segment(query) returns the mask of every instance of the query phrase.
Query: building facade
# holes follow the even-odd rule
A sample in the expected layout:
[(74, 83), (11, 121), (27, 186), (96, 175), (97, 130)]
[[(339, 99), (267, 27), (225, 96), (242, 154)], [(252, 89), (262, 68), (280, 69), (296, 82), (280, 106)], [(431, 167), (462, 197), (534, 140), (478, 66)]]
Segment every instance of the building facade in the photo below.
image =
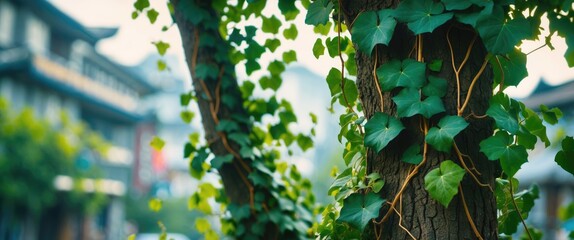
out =
[[(111, 145), (106, 156), (96, 156), (88, 150), (82, 157), (91, 166), (95, 166), (101, 170), (104, 179), (116, 187), (105, 189), (110, 201), (103, 211), (86, 223), (75, 223), (70, 225), (55, 236), (45, 237), (35, 230), (25, 231), (18, 236), (11, 236), (15, 239), (123, 239), (124, 215), (122, 197), (133, 183), (141, 183), (140, 178), (145, 169), (134, 169), (133, 166), (148, 166), (152, 159), (144, 150), (149, 142), (148, 138), (154, 135), (154, 120), (139, 112), (139, 101), (158, 90), (131, 69), (116, 63), (97, 52), (95, 46), (100, 40), (113, 36), (118, 30), (113, 28), (89, 28), (82, 25), (62, 12), (45, 0), (0, 0), (0, 96), (10, 102), (12, 107), (17, 111), (25, 107), (31, 107), (38, 117), (44, 118), (54, 124), (59, 124), (61, 111), (65, 113), (72, 121), (87, 123), (90, 128), (104, 137)], [(5, 229), (3, 239), (10, 235)], [(138, 188), (145, 189), (145, 185)]]

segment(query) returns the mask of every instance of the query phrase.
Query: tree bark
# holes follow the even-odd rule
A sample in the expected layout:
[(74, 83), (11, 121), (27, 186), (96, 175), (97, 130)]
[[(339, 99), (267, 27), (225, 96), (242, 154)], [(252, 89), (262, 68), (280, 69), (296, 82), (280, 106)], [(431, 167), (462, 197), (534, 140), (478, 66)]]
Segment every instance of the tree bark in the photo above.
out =
[[(412, 239), (404, 228), (417, 239), (477, 239), (465, 212), (460, 192), (454, 197), (447, 209), (431, 198), (424, 188), (424, 176), (443, 161), (449, 159), (461, 165), (453, 148), (452, 154), (443, 154), (428, 146), (427, 160), (407, 186), (395, 208), (401, 211), (402, 220), (394, 211), (387, 220), (380, 225), (370, 224), (364, 233), (364, 239), (374, 239), (379, 233), (382, 239)], [(457, 86), (447, 40), (447, 31), (452, 44), (456, 66), (460, 65), (473, 38), (477, 38), (474, 44), (468, 61), (460, 73), (460, 95), (464, 103), (471, 81), (483, 63), (487, 52), (476, 32), (469, 26), (458, 23), (452, 20), (430, 33), (423, 34), (422, 55), (425, 61), (438, 59), (443, 60), (442, 69), (438, 76), (448, 80), (448, 91), (443, 100), (447, 115), (457, 115)], [(471, 124), (454, 139), (461, 152), (469, 157), (464, 159), (469, 168), (475, 167), (479, 173), (478, 178), (481, 182), (489, 185), (494, 189), (496, 177), (500, 175), (500, 169), (497, 162), (489, 161), (479, 150), (480, 141), (492, 135), (492, 121), (487, 118), (468, 117), (471, 112), (476, 116), (484, 115), (488, 107), (488, 101), (492, 93), (492, 70), (488, 65), (474, 88), (468, 106), (462, 116)], [(360, 51), (356, 45), (357, 84), (367, 120), (383, 106), (384, 112), (396, 116), (396, 107), (391, 98), (396, 94), (396, 90), (383, 94), (383, 103), (381, 103), (372, 70), (392, 59), (414, 58), (411, 52), (415, 44), (415, 35), (403, 24), (398, 24), (389, 46), (378, 46), (371, 55)], [(419, 116), (401, 119), (406, 128), (398, 137), (379, 153), (369, 149), (367, 155), (367, 173), (378, 172), (386, 182), (380, 193), (390, 203), (396, 195), (414, 166), (400, 161), (404, 150), (413, 144), (424, 142), (424, 135), (421, 131)], [(470, 216), (483, 239), (498, 239), (495, 195), (489, 188), (479, 186), (467, 173), (461, 184)], [(360, 12), (396, 7), (399, 1), (395, 0), (362, 0), (360, 1), (342, 1), (342, 10), (348, 26)], [(430, 119), (431, 126), (435, 125), (444, 114), (440, 114)], [(386, 203), (381, 210), (381, 216), (386, 214), (390, 205)]]

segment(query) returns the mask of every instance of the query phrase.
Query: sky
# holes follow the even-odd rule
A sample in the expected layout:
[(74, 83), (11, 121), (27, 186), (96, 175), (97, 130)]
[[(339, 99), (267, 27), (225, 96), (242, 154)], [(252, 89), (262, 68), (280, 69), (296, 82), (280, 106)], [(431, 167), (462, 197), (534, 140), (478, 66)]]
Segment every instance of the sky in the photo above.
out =
[[(168, 31), (162, 32), (161, 27), (171, 25), (171, 19), (168, 15), (164, 0), (151, 0), (151, 6), (161, 13), (156, 23), (152, 26), (144, 15), (135, 20), (130, 19), (134, 0), (49, 0), (55, 5), (85, 25), (93, 27), (119, 27), (118, 34), (108, 39), (102, 40), (97, 46), (99, 51), (116, 61), (126, 65), (136, 65), (149, 55), (155, 53), (155, 49), (151, 42), (161, 40), (171, 44), (168, 54), (175, 54), (181, 62), (180, 66), (185, 67), (180, 37), (176, 26), (170, 27)], [(574, 79), (574, 68), (569, 68), (563, 58), (566, 47), (563, 38), (555, 37), (553, 43), (556, 49), (550, 52), (548, 48), (541, 49), (529, 55), (527, 67), (530, 75), (516, 88), (508, 88), (507, 93), (517, 98), (525, 97), (533, 90), (542, 76), (550, 85), (556, 85)], [(282, 48), (289, 48), (298, 49), (298, 64), (302, 65), (321, 76), (326, 76), (330, 68), (339, 66), (338, 60), (323, 56), (316, 60), (311, 50), (316, 37), (311, 27), (304, 24), (304, 14), (300, 13), (296, 22), (299, 32), (298, 39), (294, 41), (284, 41)], [(542, 45), (542, 42), (525, 42), (522, 46), (523, 51), (528, 52)], [(261, 61), (266, 62), (271, 61), (275, 56), (264, 56)], [(176, 71), (187, 72), (185, 68)]]

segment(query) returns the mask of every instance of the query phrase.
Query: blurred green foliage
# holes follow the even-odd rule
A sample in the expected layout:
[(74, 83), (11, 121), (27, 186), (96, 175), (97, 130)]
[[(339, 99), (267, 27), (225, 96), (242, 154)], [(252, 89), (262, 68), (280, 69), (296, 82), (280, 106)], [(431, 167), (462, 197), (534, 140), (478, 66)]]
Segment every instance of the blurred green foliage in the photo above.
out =
[[(106, 203), (107, 197), (102, 193), (85, 193), (80, 183), (80, 178), (97, 178), (98, 172), (95, 168), (81, 169), (76, 166), (81, 152), (88, 149), (100, 155), (105, 153), (107, 145), (101, 137), (88, 129), (83, 125), (69, 120), (65, 113), (61, 113), (61, 120), (56, 124), (35, 117), (32, 109), (26, 108), (15, 114), (10, 108), (8, 102), (0, 98), (0, 207), (5, 211), (11, 211), (10, 215), (20, 219), (29, 215), (38, 217), (49, 209), (58, 205), (65, 206), (67, 211), (88, 214), (94, 214)], [(75, 180), (71, 191), (56, 191), (54, 181), (57, 175), (68, 176)]]

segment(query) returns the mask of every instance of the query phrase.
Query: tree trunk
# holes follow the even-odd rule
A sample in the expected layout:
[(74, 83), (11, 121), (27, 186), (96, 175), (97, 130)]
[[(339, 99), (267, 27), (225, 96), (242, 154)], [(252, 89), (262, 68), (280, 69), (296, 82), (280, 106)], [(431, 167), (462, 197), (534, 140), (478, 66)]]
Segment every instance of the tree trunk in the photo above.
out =
[[(418, 239), (478, 239), (469, 222), (461, 196), (463, 195), (471, 218), (483, 239), (498, 239), (495, 195), (488, 187), (480, 186), (467, 173), (461, 184), (464, 194), (458, 193), (447, 208), (431, 198), (424, 187), (424, 176), (431, 170), (437, 167), (443, 160), (450, 159), (461, 165), (453, 148), (451, 155), (439, 153), (429, 146), (426, 162), (408, 184), (395, 208), (400, 211), (401, 217), (393, 211), (389, 218), (380, 225), (370, 224), (364, 233), (364, 239), (373, 239), (380, 234), (381, 239), (411, 239), (408, 232)], [(487, 52), (476, 32), (469, 26), (451, 21), (430, 33), (423, 34), (422, 57), (427, 62), (437, 59), (443, 60), (443, 67), (438, 75), (448, 81), (448, 91), (443, 100), (447, 115), (457, 115), (457, 86), (449, 48), (447, 42), (447, 32), (452, 44), (456, 66), (460, 65), (473, 38), (477, 38), (474, 44), (468, 61), (460, 73), (460, 94), (463, 102), (467, 94), (471, 81), (483, 63)], [(468, 157), (463, 158), (470, 169), (474, 166), (479, 173), (478, 180), (495, 188), (495, 179), (500, 173), (498, 163), (487, 159), (479, 150), (480, 141), (492, 135), (492, 120), (474, 117), (484, 115), (488, 107), (488, 101), (492, 93), (492, 71), (488, 65), (474, 88), (469, 104), (462, 116), (470, 123), (469, 127), (458, 135), (455, 140), (460, 151)], [(414, 165), (401, 162), (401, 156), (406, 148), (416, 143), (422, 144), (425, 136), (421, 131), (419, 116), (401, 119), (406, 128), (398, 137), (379, 153), (369, 149), (367, 155), (367, 173), (378, 172), (386, 182), (380, 194), (390, 203), (399, 191)], [(367, 120), (382, 108), (373, 73), (374, 63), (378, 67), (392, 59), (414, 58), (412, 52), (416, 38), (406, 25), (398, 24), (389, 47), (380, 46), (373, 50), (372, 56), (357, 49), (356, 60), (358, 72), (357, 77), (357, 84)], [(346, 22), (350, 24), (360, 12), (385, 8), (394, 8), (398, 4), (398, 0), (363, 1), (342, 1), (342, 7)], [(397, 92), (383, 93), (384, 112), (396, 116), (396, 106), (391, 99)], [(385, 204), (381, 210), (381, 217), (389, 211), (390, 204)], [(430, 125), (435, 125), (442, 115), (431, 118)]]
[[(178, 7), (179, 0), (170, 0), (175, 9), (174, 15), (176, 23), (179, 29), (189, 71), (192, 77), (192, 82), (200, 112), (205, 137), (208, 142), (211, 153), (217, 156), (232, 154), (234, 158), (231, 163), (224, 163), (218, 170), (222, 180), (225, 194), (231, 204), (239, 206), (249, 205), (252, 213), (254, 213), (254, 196), (255, 192), (264, 196), (263, 204), (270, 195), (269, 190), (262, 188), (256, 189), (248, 177), (252, 170), (251, 165), (253, 159), (241, 157), (239, 153), (240, 146), (227, 138), (226, 134), (216, 129), (221, 120), (227, 120), (239, 124), (239, 132), (249, 135), (252, 123), (243, 104), (244, 100), (241, 94), (235, 75), (235, 67), (228, 58), (228, 54), (231, 47), (227, 41), (222, 38), (218, 30), (220, 17), (211, 7), (211, 1), (198, 1), (194, 2), (210, 16), (197, 25), (190, 22), (190, 17), (198, 13), (185, 11)], [(255, 213), (249, 217), (241, 220), (240, 226), (249, 232), (256, 228), (264, 228), (262, 236), (257, 236), (265, 239), (277, 239), (283, 235), (288, 236), (288, 231), (280, 233), (279, 226), (271, 221), (262, 222)], [(218, 72), (216, 77), (201, 79), (195, 68), (201, 64), (215, 66)], [(253, 235), (246, 234), (244, 238), (253, 238)], [(224, 95), (227, 101), (221, 100)]]

